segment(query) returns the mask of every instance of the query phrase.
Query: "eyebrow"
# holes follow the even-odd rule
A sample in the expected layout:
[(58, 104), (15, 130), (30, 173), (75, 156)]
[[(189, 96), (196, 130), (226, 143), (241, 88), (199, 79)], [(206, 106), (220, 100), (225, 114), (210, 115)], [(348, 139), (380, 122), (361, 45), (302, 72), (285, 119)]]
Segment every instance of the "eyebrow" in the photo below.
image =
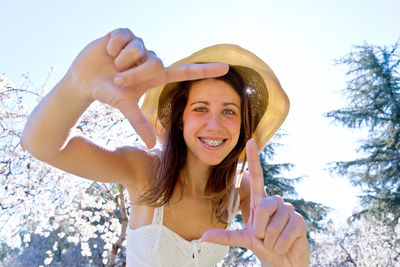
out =
[[(196, 104), (202, 104), (209, 105), (209, 102), (207, 101), (196, 101), (192, 103), (191, 102), (191, 106), (195, 105)], [(232, 102), (222, 102), (224, 103), (221, 105), (226, 106), (232, 105), (235, 106), (239, 109), (240, 109), (238, 105)]]

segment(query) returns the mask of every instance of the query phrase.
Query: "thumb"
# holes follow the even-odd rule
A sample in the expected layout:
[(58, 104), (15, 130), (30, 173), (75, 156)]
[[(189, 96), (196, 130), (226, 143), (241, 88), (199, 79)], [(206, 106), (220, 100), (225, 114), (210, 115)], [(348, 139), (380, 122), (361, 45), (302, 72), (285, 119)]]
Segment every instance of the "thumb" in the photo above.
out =
[(214, 229), (206, 231), (203, 235), (202, 234), (201, 240), (205, 242), (208, 242), (217, 244), (225, 246), (237, 246), (246, 247), (245, 241), (247, 240), (243, 237), (245, 237), (245, 232), (244, 234), (245, 229), (237, 230), (233, 231), (221, 229)]

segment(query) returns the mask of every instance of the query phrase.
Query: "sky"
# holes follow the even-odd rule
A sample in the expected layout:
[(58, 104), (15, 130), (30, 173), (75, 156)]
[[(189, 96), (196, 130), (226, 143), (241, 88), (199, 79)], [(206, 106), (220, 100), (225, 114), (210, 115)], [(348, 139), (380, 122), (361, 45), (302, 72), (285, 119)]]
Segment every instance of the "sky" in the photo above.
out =
[(350, 160), (359, 156), (356, 150), (360, 132), (332, 124), (323, 114), (347, 105), (339, 92), (346, 87), (346, 66), (336, 65), (334, 61), (348, 54), (354, 45), (359, 45), (365, 42), (376, 45), (392, 45), (400, 38), (400, 0), (359, 0), (313, 1), (223, 0), (181, 1), (175, 0), (137, 1), (73, 0), (67, 1), (17, 0), (2, 2), (0, 14), (0, 71), (17, 84), (23, 73), (28, 73), (36, 86), (41, 86), (46, 80), (50, 66), (56, 65), (56, 69), (47, 83), (48, 89), (52, 88), (65, 73), (76, 56), (87, 44), (116, 28), (130, 28), (135, 34), (143, 39), (147, 48), (156, 52), (166, 66), (204, 47), (219, 43), (233, 43), (248, 49), (264, 60), (274, 71), (289, 97), (291, 104), (289, 115), (282, 127), (287, 135), (278, 141), (283, 144), (276, 155), (275, 162), (290, 162), (296, 167), (287, 175), (293, 177), (304, 176), (303, 180), (296, 188), (300, 197), (335, 208), (332, 218), (341, 221), (351, 214), (357, 203), (358, 189), (350, 185), (346, 178), (334, 176), (327, 171), (328, 162)]

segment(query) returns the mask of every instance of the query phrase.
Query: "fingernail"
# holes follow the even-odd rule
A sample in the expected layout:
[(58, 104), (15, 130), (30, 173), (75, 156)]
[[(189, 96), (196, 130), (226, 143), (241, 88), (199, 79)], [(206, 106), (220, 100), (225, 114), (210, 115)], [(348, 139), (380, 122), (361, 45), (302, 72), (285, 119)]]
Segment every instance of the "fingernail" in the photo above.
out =
[(121, 86), (123, 85), (125, 81), (123, 77), (121, 76), (116, 76), (114, 79), (114, 83), (117, 85)]

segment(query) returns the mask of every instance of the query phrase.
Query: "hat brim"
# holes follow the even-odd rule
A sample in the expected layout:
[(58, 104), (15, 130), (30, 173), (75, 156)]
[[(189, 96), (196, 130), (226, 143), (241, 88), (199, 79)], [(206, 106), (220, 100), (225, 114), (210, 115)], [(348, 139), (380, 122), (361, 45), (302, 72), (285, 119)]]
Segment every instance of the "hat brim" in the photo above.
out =
[[(248, 68), (253, 70), (261, 76), (264, 85), (255, 85), (259, 88), (250, 88), (253, 90), (266, 90), (266, 95), (265, 102), (266, 108), (258, 123), (255, 131), (252, 137), (256, 140), (259, 153), (280, 127), (287, 116), (290, 106), (288, 97), (282, 88), (279, 81), (269, 66), (259, 58), (251, 52), (236, 45), (228, 44), (220, 44), (205, 48), (171, 65), (170, 67), (185, 64), (203, 62), (201, 63), (218, 62), (226, 63), (237, 70), (244, 80), (251, 78), (250, 74), (244, 74), (242, 70)], [(151, 89), (146, 94), (141, 109), (145, 116), (153, 126), (160, 141), (162, 141), (163, 131), (163, 127), (157, 117), (157, 113), (159, 106), (159, 98), (166, 85)], [(246, 68), (240, 68), (241, 65)]]

